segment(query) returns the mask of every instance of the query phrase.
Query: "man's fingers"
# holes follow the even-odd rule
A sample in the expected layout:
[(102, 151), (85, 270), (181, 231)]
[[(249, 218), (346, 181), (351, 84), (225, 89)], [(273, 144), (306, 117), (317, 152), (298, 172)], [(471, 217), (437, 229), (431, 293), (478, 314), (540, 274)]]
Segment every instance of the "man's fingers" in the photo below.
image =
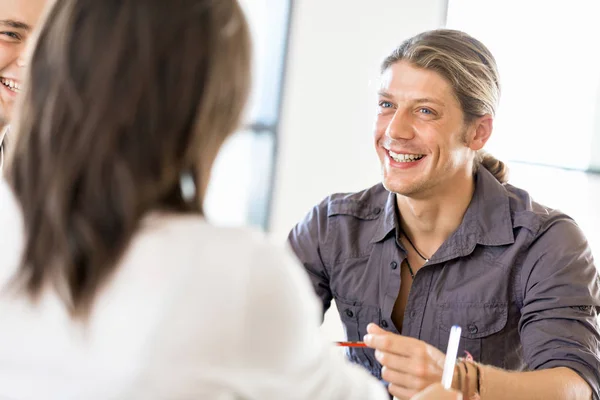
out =
[(383, 352), (379, 350), (375, 350), (375, 356), (378, 362), (389, 369), (402, 373), (405, 373), (420, 379), (429, 381), (433, 378), (436, 379), (441, 373), (441, 369), (436, 365), (429, 362), (425, 359), (419, 359), (396, 355), (392, 353)]
[(418, 392), (428, 386), (427, 382), (410, 374), (404, 373), (399, 372), (388, 368), (384, 366), (381, 371), (383, 379), (387, 382), (396, 386), (406, 389), (416, 391)]
[(367, 326), (367, 332), (370, 334), (383, 334), (390, 333), (381, 328), (377, 325), (373, 323), (369, 323)]
[(410, 358), (405, 356), (399, 355), (392, 353), (386, 352), (379, 350), (375, 350), (375, 357), (383, 367), (384, 366), (400, 372), (410, 372), (410, 366), (409, 364)]
[(388, 387), (388, 392), (400, 400), (408, 400), (410, 399), (418, 393), (417, 391), (410, 389), (408, 389), (394, 385), (395, 384), (390, 384)]
[(417, 339), (394, 334), (383, 330), (373, 324), (369, 324), (368, 329), (368, 334), (364, 336), (364, 341), (369, 347), (400, 355), (414, 357), (427, 357), (427, 344)]

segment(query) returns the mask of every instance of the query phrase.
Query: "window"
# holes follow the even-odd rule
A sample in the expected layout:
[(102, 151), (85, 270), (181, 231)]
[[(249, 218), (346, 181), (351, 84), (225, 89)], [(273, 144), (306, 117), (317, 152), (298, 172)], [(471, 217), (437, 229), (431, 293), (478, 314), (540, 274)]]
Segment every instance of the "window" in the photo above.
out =
[(501, 159), (583, 170), (600, 168), (600, 68), (600, 24), (596, 23), (600, 11), (600, 2), (596, 0), (557, 1), (531, 0), (518, 2), (491, 0), (449, 0), (447, 22), (447, 27), (462, 30), (481, 40), (493, 53), (498, 63), (501, 77), (502, 97), (493, 135), (488, 146), (489, 150)]
[(287, 47), (288, 30), (291, 10), (291, 0), (272, 1), (266, 0), (240, 0), (248, 19), (253, 39), (253, 87), (247, 107), (244, 128), (232, 136), (225, 145), (218, 157), (213, 170), (211, 182), (204, 206), (207, 216), (212, 222), (222, 225), (234, 226), (250, 224), (264, 229), (268, 227), (277, 138), (283, 77)]

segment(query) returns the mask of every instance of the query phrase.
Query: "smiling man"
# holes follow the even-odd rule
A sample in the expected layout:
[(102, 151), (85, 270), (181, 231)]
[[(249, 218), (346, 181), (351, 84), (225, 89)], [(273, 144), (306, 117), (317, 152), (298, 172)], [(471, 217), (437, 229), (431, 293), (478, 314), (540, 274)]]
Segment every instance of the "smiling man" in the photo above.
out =
[(454, 387), (463, 391), (467, 399), (478, 393), (484, 399), (598, 399), (600, 375), (599, 336), (597, 316), (600, 305), (599, 279), (586, 238), (571, 218), (534, 202), (526, 191), (508, 185), (505, 165), (482, 150), (491, 135), (500, 95), (499, 77), (494, 57), (482, 43), (462, 32), (436, 29), (416, 36), (401, 44), (383, 63), (374, 136), (375, 148), (381, 163), (382, 183), (358, 193), (331, 195), (314, 208), (290, 233), (289, 242), (305, 266), (326, 311), (334, 298), (349, 340), (364, 340), (371, 349), (351, 348), (348, 353), (350, 359), (370, 370), (373, 375), (389, 383), (389, 392), (400, 399), (410, 399), (418, 391), (441, 379), (445, 350), (452, 325), (462, 326), (459, 355), (468, 351), (475, 361), (463, 361), (456, 365)]
[(10, 121), (16, 98), (21, 89), (24, 68), (26, 64), (25, 55), (25, 49), (29, 38), (41, 15), (47, 0), (0, 0), (0, 169), (3, 162), (3, 155), (6, 137), (6, 129)]

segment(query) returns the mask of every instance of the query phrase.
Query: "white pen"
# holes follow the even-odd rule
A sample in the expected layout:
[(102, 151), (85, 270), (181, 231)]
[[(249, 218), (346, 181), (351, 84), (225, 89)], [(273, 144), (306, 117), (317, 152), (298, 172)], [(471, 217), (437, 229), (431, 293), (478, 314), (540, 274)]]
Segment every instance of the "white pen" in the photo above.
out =
[(453, 377), (457, 356), (461, 332), (460, 326), (453, 326), (451, 329), (448, 343), (442, 378), (442, 384), (446, 389), (450, 389), (452, 384)]

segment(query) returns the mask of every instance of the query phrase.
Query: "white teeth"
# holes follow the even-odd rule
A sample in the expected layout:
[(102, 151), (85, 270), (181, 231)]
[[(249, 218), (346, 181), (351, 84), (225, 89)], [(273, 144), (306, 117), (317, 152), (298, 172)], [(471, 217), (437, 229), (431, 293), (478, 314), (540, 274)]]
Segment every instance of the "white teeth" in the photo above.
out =
[(389, 153), (392, 159), (397, 162), (411, 162), (416, 161), (422, 158), (425, 155), (419, 154), (402, 154), (396, 153), (390, 150), (388, 150)]
[(20, 84), (10, 79), (2, 78), (0, 78), (0, 82), (3, 84), (7, 87), (16, 92), (18, 92), (22, 89), (21, 88)]

